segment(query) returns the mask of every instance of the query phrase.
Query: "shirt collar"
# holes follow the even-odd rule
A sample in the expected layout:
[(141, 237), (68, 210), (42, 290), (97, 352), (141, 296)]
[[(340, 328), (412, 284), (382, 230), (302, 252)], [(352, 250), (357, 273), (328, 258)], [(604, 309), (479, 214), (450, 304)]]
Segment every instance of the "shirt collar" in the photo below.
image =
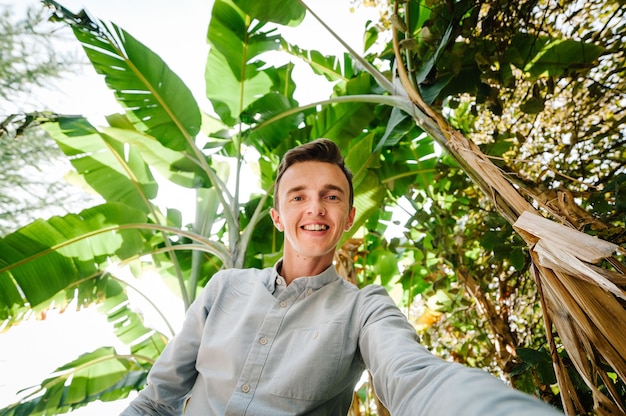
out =
[[(312, 276), (304, 276), (294, 279), (290, 284), (290, 286), (295, 285), (299, 287), (316, 290), (341, 278), (338, 274), (333, 263), (328, 268), (318, 275)], [(279, 271), (282, 267), (282, 258), (274, 266), (272, 269), (271, 278), (269, 283), (271, 287), (269, 288), (272, 292), (275, 288), (278, 277), (284, 281), (284, 280), (280, 275)]]

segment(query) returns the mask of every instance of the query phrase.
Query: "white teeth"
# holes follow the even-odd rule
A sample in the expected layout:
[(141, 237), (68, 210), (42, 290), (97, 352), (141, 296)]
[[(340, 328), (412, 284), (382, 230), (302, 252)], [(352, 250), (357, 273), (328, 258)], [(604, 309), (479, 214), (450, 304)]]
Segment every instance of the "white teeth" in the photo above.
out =
[(304, 229), (310, 231), (320, 231), (328, 229), (328, 226), (321, 224), (311, 224), (303, 226)]

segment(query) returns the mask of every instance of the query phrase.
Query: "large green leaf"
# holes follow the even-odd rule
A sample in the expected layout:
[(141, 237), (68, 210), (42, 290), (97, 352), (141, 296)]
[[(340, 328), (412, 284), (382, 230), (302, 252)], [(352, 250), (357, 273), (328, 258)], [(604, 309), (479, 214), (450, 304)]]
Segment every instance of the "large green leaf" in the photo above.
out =
[[(375, 105), (356, 101), (348, 103), (334, 103), (323, 106), (322, 111), (307, 117), (307, 121), (311, 126), (311, 137), (316, 138), (323, 137), (343, 141), (361, 136), (375, 117), (374, 109)], [(337, 95), (345, 96), (352, 95), (367, 94), (372, 91), (371, 78), (367, 73), (361, 73), (344, 84), (340, 84), (336, 88)]]
[(227, 64), (239, 80), (245, 79), (245, 74), (241, 71), (244, 65), (256, 59), (261, 54), (265, 52), (275, 50), (279, 47), (280, 37), (274, 29), (268, 28), (262, 23), (251, 24), (249, 17), (230, 0), (217, 0), (214, 5), (212, 11), (212, 16), (209, 26), (207, 37), (212, 49), (217, 51), (226, 58)]
[(407, 137), (413, 137), (418, 134), (421, 128), (417, 127), (413, 119), (403, 111), (394, 107), (390, 112), (383, 136), (381, 138), (376, 146), (375, 151), (379, 151), (384, 147), (396, 146), (401, 140)]
[(76, 16), (54, 2), (50, 1), (57, 12), (57, 17), (70, 25), (97, 72), (104, 75), (107, 86), (114, 92), (117, 99), (127, 110), (129, 116), (138, 129), (156, 138), (165, 146), (175, 150), (193, 150), (193, 138), (200, 131), (201, 119), (200, 111), (191, 92), (181, 80), (165, 63), (160, 57), (124, 30), (112, 23), (108, 26), (99, 21), (92, 21), (84, 11)]
[[(277, 147), (284, 138), (288, 136), (290, 132), (298, 128), (304, 119), (304, 115), (302, 111), (289, 111), (297, 107), (295, 102), (276, 92), (270, 92), (260, 99), (256, 100), (251, 106), (246, 109), (245, 114), (250, 118), (251, 122), (259, 123), (257, 128), (252, 129), (247, 138), (247, 142), (252, 143), (257, 148), (261, 148), (265, 147), (271, 149)], [(290, 114), (287, 116), (281, 117), (271, 122), (272, 118), (282, 114)]]
[(354, 199), (354, 206), (356, 209), (356, 216), (353, 226), (350, 231), (344, 234), (339, 246), (348, 239), (351, 238), (361, 225), (363, 225), (374, 212), (379, 209), (382, 202), (386, 195), (386, 189), (380, 182), (375, 172), (379, 166), (379, 153), (372, 152), (373, 142), (373, 136), (371, 134), (363, 138), (354, 142), (344, 156), (346, 164), (353, 173)]
[[(131, 346), (131, 353), (137, 356), (143, 357), (154, 360), (161, 354), (167, 342), (167, 337), (154, 329), (148, 328), (144, 325), (143, 316), (132, 310), (131, 305), (121, 283), (111, 279), (106, 286), (107, 296), (99, 307), (100, 311), (107, 314), (107, 320), (113, 325), (115, 334), (124, 344)], [(170, 332), (168, 337), (172, 337), (176, 334), (168, 321), (161, 315)]]
[(260, 54), (268, 51), (275, 50), (280, 46), (279, 37), (263, 30), (262, 23), (251, 27), (249, 18), (229, 0), (217, 0), (213, 6), (212, 17), (208, 32), (208, 39), (211, 46), (206, 66), (206, 88), (207, 96), (213, 105), (214, 109), (224, 122), (230, 125), (234, 125), (241, 112), (258, 98), (270, 92), (273, 82), (266, 72), (261, 70), (264, 64), (259, 58)]
[(100, 133), (84, 118), (62, 117), (58, 123), (50, 123), (44, 126), (48, 132), (56, 141), (62, 150), (70, 159), (78, 174), (82, 175), (87, 183), (107, 201), (123, 203), (148, 212), (152, 209), (149, 201), (157, 195), (158, 186), (152, 175), (148, 166), (134, 147), (127, 147), (122, 143)]
[(78, 214), (69, 214), (63, 217), (53, 217), (46, 221), (38, 220), (22, 228), (0, 240), (0, 297), (0, 319), (6, 319), (15, 316), (20, 307), (27, 305), (31, 307), (48, 305), (57, 294), (62, 293), (61, 299), (57, 296), (54, 300), (57, 307), (63, 307), (75, 297), (75, 289), (80, 288), (84, 297), (80, 299), (80, 303), (88, 303), (97, 298), (100, 290), (100, 277), (104, 268), (114, 259), (124, 259), (143, 253), (145, 237), (135, 226), (124, 227), (130, 225), (144, 224), (147, 218), (143, 212), (119, 203), (109, 203), (87, 209)]
[(507, 49), (505, 57), (506, 61), (524, 70), (533, 78), (538, 78), (542, 76), (560, 76), (566, 71), (588, 71), (593, 64), (604, 51), (604, 47), (588, 42), (579, 41), (572, 39), (555, 39), (543, 36), (541, 37), (524, 34), (517, 34), (511, 42), (511, 46)]
[(305, 50), (283, 41), (283, 48), (292, 55), (301, 59), (309, 65), (315, 74), (322, 75), (329, 81), (333, 81), (342, 80), (346, 81), (353, 77), (357, 72), (354, 62), (350, 55), (346, 53), (340, 56), (324, 55), (318, 51), (314, 50)]
[(103, 128), (101, 134), (107, 142), (117, 142), (126, 144), (131, 151), (135, 151), (140, 153), (142, 158), (149, 167), (155, 170), (164, 178), (174, 183), (188, 188), (207, 187), (211, 185), (205, 171), (196, 163), (196, 159), (187, 153), (172, 150), (164, 146), (152, 137), (134, 130), (130, 130), (121, 128), (111, 127), (109, 128)]
[(107, 314), (108, 321), (114, 326), (115, 333), (121, 341), (131, 346), (131, 354), (120, 355), (111, 347), (103, 347), (85, 354), (70, 362), (57, 368), (49, 377), (31, 391), (21, 402), (0, 411), (0, 415), (39, 414), (56, 414), (64, 410), (76, 409), (98, 399), (104, 401), (118, 400), (127, 397), (130, 391), (140, 389), (145, 383), (150, 366), (162, 352), (166, 344), (166, 337), (154, 330), (144, 326), (142, 317), (131, 309), (127, 298), (118, 281), (109, 280), (106, 289), (108, 297), (99, 308)]
[(346, 241), (354, 236), (354, 235), (373, 213), (380, 209), (381, 204), (386, 196), (386, 189), (380, 182), (373, 170), (368, 170), (364, 175), (358, 186), (355, 189), (355, 195), (354, 206), (356, 209), (356, 217), (353, 226), (349, 232), (344, 233), (338, 245), (339, 247)]
[(250, 16), (261, 21), (268, 21), (290, 26), (297, 26), (305, 18), (305, 9), (299, 1), (295, 0), (267, 0), (263, 1), (253, 0), (233, 0), (237, 5)]
[(83, 406), (97, 399), (106, 400), (115, 400), (127, 397), (130, 391), (139, 389), (145, 385), (148, 370), (136, 358), (118, 354), (112, 347), (102, 347), (90, 353), (84, 354), (72, 362), (58, 368), (53, 376), (45, 380), (23, 401), (0, 410), (0, 416), (35, 415), (46, 415), (64, 413)]

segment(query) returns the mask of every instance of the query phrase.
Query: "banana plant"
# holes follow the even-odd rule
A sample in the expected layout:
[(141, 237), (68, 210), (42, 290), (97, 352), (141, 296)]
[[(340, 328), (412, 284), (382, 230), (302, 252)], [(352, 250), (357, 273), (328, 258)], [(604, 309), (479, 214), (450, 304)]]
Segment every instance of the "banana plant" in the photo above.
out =
[[(206, 92), (216, 115), (202, 114), (190, 90), (162, 59), (118, 25), (93, 19), (84, 11), (75, 14), (53, 0), (43, 2), (54, 10), (52, 18), (69, 26), (95, 68), (125, 111), (107, 117), (108, 126), (96, 127), (83, 117), (52, 114), (37, 119), (68, 157), (84, 186), (100, 195), (105, 202), (78, 213), (33, 222), (0, 240), (0, 315), (6, 326), (17, 324), (31, 312), (53, 307), (64, 308), (74, 300), (80, 307), (96, 304), (107, 314), (116, 334), (130, 347), (130, 354), (122, 354), (106, 346), (63, 365), (15, 404), (0, 411), (1, 415), (59, 413), (83, 406), (94, 400), (116, 400), (145, 384), (146, 373), (174, 331), (164, 334), (146, 327), (129, 306), (126, 291), (132, 283), (119, 277), (114, 270), (126, 266), (138, 276), (145, 267), (157, 268), (163, 278), (174, 282), (186, 307), (192, 302), (198, 289), (218, 270), (225, 267), (266, 266), (278, 258), (282, 245), (268, 217), (273, 177), (280, 155), (295, 144), (317, 137), (328, 137), (339, 142), (346, 151), (347, 164), (355, 173), (355, 204), (360, 213), (356, 228), (380, 205), (386, 193), (375, 171), (379, 163), (373, 152), (375, 135), (362, 132), (375, 117), (374, 105), (355, 98), (337, 97), (322, 103), (299, 105), (292, 96), (296, 87), (290, 75), (291, 65), (276, 67), (263, 63), (262, 54), (282, 47), (293, 50), (276, 31), (276, 27), (252, 18), (244, 9), (256, 9), (255, 3), (220, 0), (215, 3), (207, 37), (211, 47), (206, 66)], [(195, 194), (195, 218), (191, 224), (183, 224), (181, 211), (169, 208), (163, 211), (156, 202), (164, 180)], [(343, 94), (371, 93), (373, 85), (367, 73), (357, 78), (354, 66), (340, 67), (329, 61), (315, 63), (315, 69), (342, 81)], [(259, 154), (260, 186), (266, 191), (242, 198), (242, 168), (244, 152), (254, 149)], [(298, 24), (305, 13), (300, 4), (274, 1), (261, 11), (270, 13), (275, 24)], [(236, 179), (227, 187), (231, 175)]]

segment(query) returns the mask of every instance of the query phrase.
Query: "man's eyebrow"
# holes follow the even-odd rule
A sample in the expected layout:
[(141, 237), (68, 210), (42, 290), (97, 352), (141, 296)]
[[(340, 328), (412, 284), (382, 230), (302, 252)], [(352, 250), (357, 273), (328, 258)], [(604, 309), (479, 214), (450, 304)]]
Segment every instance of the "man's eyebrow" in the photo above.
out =
[[(345, 194), (345, 192), (340, 186), (333, 184), (328, 184), (323, 187), (324, 192), (325, 191), (336, 191)], [(297, 193), (307, 189), (307, 185), (299, 185), (288, 189), (286, 194)]]
[(343, 194), (346, 192), (340, 187), (340, 186), (332, 184), (327, 184), (326, 186), (325, 184), (324, 190), (332, 190), (337, 191)]
[(296, 193), (297, 193), (307, 188), (305, 187), (307, 186), (301, 185), (297, 186), (295, 186), (287, 190), (287, 194)]

